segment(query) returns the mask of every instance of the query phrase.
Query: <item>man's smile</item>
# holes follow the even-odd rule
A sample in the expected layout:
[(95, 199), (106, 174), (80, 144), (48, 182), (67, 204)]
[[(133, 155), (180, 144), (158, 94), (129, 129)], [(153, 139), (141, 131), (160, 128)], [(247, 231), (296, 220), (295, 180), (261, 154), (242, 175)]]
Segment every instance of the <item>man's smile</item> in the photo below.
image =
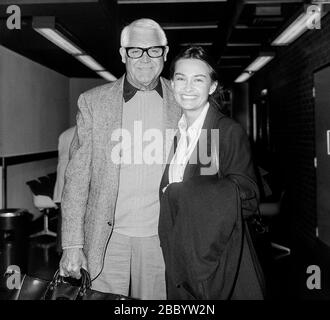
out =
[(195, 95), (188, 95), (182, 94), (181, 97), (182, 99), (187, 100), (192, 100), (197, 98), (197, 96)]

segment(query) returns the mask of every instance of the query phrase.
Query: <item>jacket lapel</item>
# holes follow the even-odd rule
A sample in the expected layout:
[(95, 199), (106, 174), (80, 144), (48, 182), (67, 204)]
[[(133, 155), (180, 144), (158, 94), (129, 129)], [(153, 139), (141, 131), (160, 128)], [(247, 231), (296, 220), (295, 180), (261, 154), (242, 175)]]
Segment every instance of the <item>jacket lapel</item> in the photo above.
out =
[(121, 129), (122, 125), (123, 98), (123, 85), (124, 75), (114, 83), (113, 87), (109, 90), (105, 92), (103, 96), (101, 97), (102, 101), (102, 105), (103, 105), (105, 109), (105, 113), (107, 117), (106, 125), (107, 143), (107, 147), (110, 152), (107, 152), (107, 156), (111, 158), (111, 152), (114, 147), (118, 144), (118, 141), (112, 141), (112, 135), (115, 130)]
[[(112, 135), (115, 131), (121, 129), (122, 125), (123, 96), (123, 83), (124, 77), (122, 77), (116, 81), (111, 89), (106, 91), (102, 97), (102, 105), (105, 110), (105, 115), (107, 116), (107, 120), (105, 124), (106, 144), (106, 169), (104, 172), (103, 180), (106, 185), (112, 185), (108, 192), (111, 200), (111, 211), (114, 210), (113, 203), (114, 203), (118, 193), (120, 166), (119, 141), (115, 139), (112, 139)], [(116, 158), (112, 158), (114, 154)]]
[(185, 169), (183, 180), (189, 179), (194, 176), (200, 175), (200, 171), (201, 167), (208, 166), (210, 163), (202, 163), (200, 157), (200, 156), (206, 152), (207, 156), (211, 155), (211, 129), (217, 129), (216, 125), (220, 113), (220, 117), (225, 116), (217, 110), (211, 103), (206, 116), (202, 128), (202, 132), (197, 143), (195, 148)]

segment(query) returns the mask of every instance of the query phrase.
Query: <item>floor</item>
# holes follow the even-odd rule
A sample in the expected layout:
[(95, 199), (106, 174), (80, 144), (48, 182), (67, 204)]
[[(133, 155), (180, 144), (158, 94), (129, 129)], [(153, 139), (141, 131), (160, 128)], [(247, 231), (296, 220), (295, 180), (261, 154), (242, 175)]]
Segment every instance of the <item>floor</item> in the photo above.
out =
[[(330, 283), (329, 279), (330, 261), (330, 248), (320, 243), (315, 243), (315, 246), (309, 248), (300, 244), (291, 248), (291, 254), (280, 257), (282, 252), (273, 248), (272, 251), (272, 259), (266, 274), (266, 278), (268, 289), (268, 300), (330, 300)], [(27, 274), (44, 279), (51, 279), (53, 275), (58, 267), (60, 256), (56, 249), (56, 243), (53, 239), (49, 239), (30, 240), (28, 244), (28, 248), (26, 256), (26, 266)], [(309, 289), (307, 285), (308, 279), (310, 277), (309, 283), (316, 283), (315, 276), (315, 271), (311, 273), (307, 273), (308, 266), (318, 266), (320, 269), (320, 288)], [(6, 254), (4, 255), (8, 260), (13, 252), (13, 248), (9, 246), (5, 248)], [(6, 294), (4, 289), (0, 287), (0, 299), (6, 299)]]

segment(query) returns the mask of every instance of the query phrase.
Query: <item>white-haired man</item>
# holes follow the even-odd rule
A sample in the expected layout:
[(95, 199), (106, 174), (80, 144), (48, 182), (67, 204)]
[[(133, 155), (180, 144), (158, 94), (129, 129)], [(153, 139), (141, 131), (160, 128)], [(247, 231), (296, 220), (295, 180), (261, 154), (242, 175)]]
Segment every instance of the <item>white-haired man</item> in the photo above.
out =
[[(156, 129), (165, 136), (165, 131), (176, 128), (180, 115), (180, 110), (173, 97), (169, 82), (160, 76), (169, 50), (165, 33), (155, 21), (148, 19), (139, 19), (124, 28), (121, 34), (121, 58), (126, 67), (126, 74), (117, 81), (88, 91), (81, 95), (78, 102), (77, 129), (71, 148), (72, 156), (67, 168), (62, 203), (62, 241), (63, 253), (60, 265), (60, 274), (79, 278), (81, 266), (89, 271), (93, 280), (92, 288), (100, 291), (133, 296), (142, 299), (166, 299), (164, 263), (158, 236), (159, 200), (158, 193), (160, 181), (165, 164), (136, 161), (142, 155), (137, 145), (144, 146), (141, 137), (147, 131)], [(131, 134), (133, 145), (122, 143), (118, 149), (118, 137), (113, 133), (124, 129)], [(133, 154), (132, 161), (118, 164), (112, 155), (119, 150), (120, 157)], [(165, 151), (169, 149), (166, 141), (160, 148)]]

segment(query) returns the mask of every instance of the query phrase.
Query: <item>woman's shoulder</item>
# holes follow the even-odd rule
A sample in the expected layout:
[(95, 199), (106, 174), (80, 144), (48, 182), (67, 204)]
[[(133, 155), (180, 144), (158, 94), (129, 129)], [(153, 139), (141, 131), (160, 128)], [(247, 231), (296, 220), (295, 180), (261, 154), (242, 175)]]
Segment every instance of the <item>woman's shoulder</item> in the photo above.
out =
[(225, 140), (237, 139), (239, 140), (243, 138), (243, 137), (247, 137), (247, 134), (245, 130), (240, 123), (235, 120), (229, 116), (224, 114), (219, 110), (213, 107), (210, 116), (213, 120), (212, 128), (215, 129), (219, 129), (220, 136), (223, 138), (221, 139), (227, 141)]
[(238, 128), (238, 129), (242, 128), (242, 127), (239, 122), (238, 122), (229, 116), (223, 113), (219, 110), (216, 107), (212, 106), (212, 115), (211, 115), (214, 120), (214, 124), (216, 128)]

